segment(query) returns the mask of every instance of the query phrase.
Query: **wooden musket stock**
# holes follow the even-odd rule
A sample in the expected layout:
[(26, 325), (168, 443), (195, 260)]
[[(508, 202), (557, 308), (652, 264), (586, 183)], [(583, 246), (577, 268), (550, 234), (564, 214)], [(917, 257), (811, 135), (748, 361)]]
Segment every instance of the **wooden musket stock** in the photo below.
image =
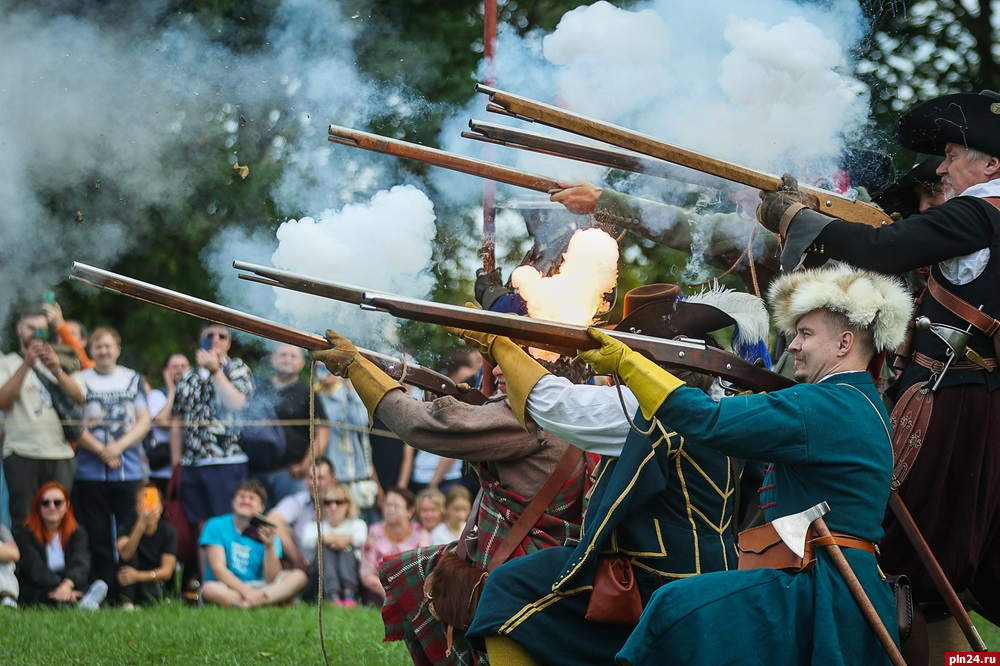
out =
[[(255, 335), (314, 351), (329, 349), (331, 345), (324, 336), (305, 332), (233, 309), (77, 262), (75, 262), (70, 278), (118, 294)], [(481, 405), (486, 398), (478, 391), (457, 385), (448, 377), (423, 367), (359, 347), (358, 352), (392, 378), (418, 387), (437, 395), (451, 395), (465, 402)]]
[(662, 160), (652, 158), (632, 152), (615, 148), (590, 145), (473, 119), (469, 121), (470, 132), (461, 132), (463, 137), (562, 158), (571, 159), (609, 168), (621, 170), (727, 191), (732, 191), (736, 187), (731, 181)]
[(524, 172), (505, 166), (407, 142), (353, 129), (330, 125), (328, 140), (332, 142), (421, 162), (480, 177), (545, 193), (550, 193), (561, 189), (557, 180)]
[[(507, 336), (520, 343), (568, 355), (575, 355), (577, 350), (598, 348), (599, 344), (588, 335), (586, 326), (572, 325), (421, 300), (391, 294), (361, 290), (277, 269), (235, 261), (233, 267), (256, 274), (239, 276), (253, 281), (351, 303), (359, 303), (362, 309), (386, 312), (401, 318)], [(608, 330), (607, 333), (655, 361), (681, 368), (717, 375), (744, 388), (761, 391), (770, 391), (788, 387), (794, 384), (792, 380), (749, 363), (737, 356), (708, 346), (702, 341), (690, 339), (668, 340), (639, 334)]]
[[(486, 110), (567, 131), (659, 159), (664, 160), (762, 190), (777, 191), (783, 185), (780, 177), (709, 157), (696, 152), (668, 144), (655, 138), (496, 89), (482, 84), (477, 84), (476, 91), (486, 94), (490, 101)], [(892, 222), (888, 215), (875, 206), (847, 198), (835, 193), (799, 184), (799, 190), (818, 198), (820, 212), (851, 222), (856, 222), (878, 227)]]

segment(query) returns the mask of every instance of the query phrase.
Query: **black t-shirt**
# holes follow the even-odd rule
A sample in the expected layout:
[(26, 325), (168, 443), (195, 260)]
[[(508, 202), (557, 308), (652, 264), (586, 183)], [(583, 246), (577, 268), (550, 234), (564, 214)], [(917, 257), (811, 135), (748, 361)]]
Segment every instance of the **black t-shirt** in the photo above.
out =
[[(288, 465), (303, 459), (309, 451), (309, 412), (310, 389), (306, 382), (298, 381), (277, 390), (269, 381), (265, 387), (261, 387), (260, 392), (267, 396), (274, 408), (278, 420), (297, 420), (304, 422), (300, 425), (290, 425), (284, 427), (286, 446), (285, 454), (280, 466)], [(326, 420), (326, 413), (321, 400), (316, 400), (314, 405), (316, 421)]]
[[(151, 535), (142, 534), (137, 549), (131, 560), (121, 564), (130, 566), (141, 571), (146, 571), (158, 568), (160, 566), (163, 554), (177, 555), (177, 533), (174, 527), (161, 519), (155, 532)], [(129, 535), (135, 522), (120, 530), (120, 535)]]

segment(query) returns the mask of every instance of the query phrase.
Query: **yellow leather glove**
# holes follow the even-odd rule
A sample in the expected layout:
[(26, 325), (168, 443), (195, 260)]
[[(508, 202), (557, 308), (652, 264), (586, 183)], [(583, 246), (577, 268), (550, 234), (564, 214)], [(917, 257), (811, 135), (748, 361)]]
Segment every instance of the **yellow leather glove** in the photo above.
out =
[(463, 340), (489, 358), (493, 364), (501, 366), (507, 387), (507, 397), (515, 416), (522, 426), (526, 427), (526, 402), (532, 388), (548, 371), (518, 345), (507, 337), (451, 327), (444, 327), (448, 333)]
[(652, 418), (670, 394), (685, 383), (641, 354), (634, 351), (620, 341), (597, 329), (590, 328), (587, 333), (602, 345), (597, 349), (578, 352), (579, 357), (591, 365), (600, 374), (617, 374), (629, 388), (638, 401), (643, 415), (647, 420)]
[(332, 374), (347, 378), (348, 374), (348, 367), (359, 358), (360, 354), (354, 344), (348, 339), (338, 334), (333, 329), (327, 329), (326, 334), (327, 341), (331, 344), (331, 349), (311, 351), (311, 356), (314, 360), (322, 362)]
[(326, 337), (332, 346), (330, 349), (313, 351), (311, 355), (314, 360), (322, 361), (332, 373), (351, 380), (352, 385), (366, 406), (369, 416), (369, 428), (374, 424), (374, 412), (384, 396), (391, 390), (404, 390), (401, 385), (364, 357), (360, 353), (351, 341), (332, 330), (327, 330)]
[(493, 359), (491, 349), (495, 340), (500, 336), (467, 329), (463, 329), (447, 326), (443, 326), (444, 330), (449, 334), (462, 340), (471, 348), (478, 351), (492, 363)]

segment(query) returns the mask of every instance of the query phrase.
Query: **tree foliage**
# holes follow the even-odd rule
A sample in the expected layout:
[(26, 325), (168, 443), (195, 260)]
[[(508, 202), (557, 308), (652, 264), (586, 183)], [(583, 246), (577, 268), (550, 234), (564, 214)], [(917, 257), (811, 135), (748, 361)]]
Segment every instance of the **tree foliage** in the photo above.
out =
[[(234, 224), (269, 230), (296, 211), (278, 211), (270, 194), (284, 167), (280, 155), (271, 149), (276, 133), (294, 134), (294, 126), (267, 121), (272, 111), (285, 112), (277, 98), (270, 107), (248, 108), (233, 100), (219, 114), (212, 136), (186, 136), (170, 159), (209, 164), (198, 187), (172, 210), (153, 208), (129, 211), (151, 223), (137, 228), (132, 250), (109, 269), (129, 275), (154, 276), (159, 283), (192, 295), (214, 299), (215, 287), (199, 253), (220, 231)], [(404, 86), (427, 105), (418, 113), (400, 117), (388, 112), (377, 117), (368, 129), (433, 146), (442, 122), (468, 101), (483, 51), (483, 3), (479, 0), (359, 0), (343, 8), (358, 25), (356, 65), (373, 80)], [(909, 4), (883, 0), (866, 0), (864, 7), (871, 21), (871, 34), (857, 54), (857, 74), (872, 89), (872, 111), (876, 126), (889, 127), (910, 104), (944, 92), (1000, 88), (1000, 48), (995, 40), (994, 3), (984, 0), (923, 0)], [(66, 284), (59, 287), (59, 298), (70, 305), (70, 314), (90, 325), (110, 322), (121, 328), (126, 347), (123, 361), (154, 375), (163, 356), (180, 345), (193, 344), (199, 322), (164, 310), (144, 307), (139, 317), (133, 301)], [(269, 27), (280, 4), (277, 0), (161, 0), (159, 24), (168, 25), (182, 19), (194, 22), (221, 45), (236, 52), (253, 52), (267, 43)], [(481, 233), (469, 211), (444, 210), (451, 223), (437, 234), (435, 299), (458, 304), (470, 298), (473, 275), (459, 275), (449, 259)], [(677, 281), (687, 258), (664, 248), (627, 238), (624, 245), (620, 290), (648, 281)], [(511, 1), (499, 3), (499, 22), (515, 26), (519, 32), (553, 29), (565, 12), (583, 3), (569, 0)], [(418, 361), (431, 366), (453, 343), (439, 328), (409, 324), (403, 326), (403, 343), (422, 354)], [(129, 20), (135, 7), (131, 2), (95, 3), (52, 2), (48, 10)], [(52, 215), (71, 216), (82, 193), (53, 189), (45, 199)], [(242, 162), (254, 164), (252, 179), (240, 180), (230, 169), (234, 152)], [(87, 197), (96, 197), (91, 182), (79, 185)], [(11, 1), (10, 7), (27, 8), (34, 3)], [(405, 165), (411, 173), (422, 176), (421, 166)]]

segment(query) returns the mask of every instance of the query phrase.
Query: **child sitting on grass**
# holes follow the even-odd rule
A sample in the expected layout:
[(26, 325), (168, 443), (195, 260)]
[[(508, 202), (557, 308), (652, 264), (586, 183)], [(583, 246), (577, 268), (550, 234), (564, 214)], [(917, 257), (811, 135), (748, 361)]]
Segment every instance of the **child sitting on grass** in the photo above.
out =
[[(352, 608), (357, 605), (356, 595), (359, 589), (359, 568), (360, 554), (367, 538), (368, 526), (358, 518), (359, 509), (348, 486), (342, 483), (336, 483), (329, 486), (323, 493), (321, 501), (325, 520), (321, 523), (323, 568), (323, 597), (336, 606)], [(314, 597), (318, 586), (318, 556), (309, 568), (310, 590), (307, 594)], [(316, 529), (304, 530), (303, 549), (316, 549)]]

